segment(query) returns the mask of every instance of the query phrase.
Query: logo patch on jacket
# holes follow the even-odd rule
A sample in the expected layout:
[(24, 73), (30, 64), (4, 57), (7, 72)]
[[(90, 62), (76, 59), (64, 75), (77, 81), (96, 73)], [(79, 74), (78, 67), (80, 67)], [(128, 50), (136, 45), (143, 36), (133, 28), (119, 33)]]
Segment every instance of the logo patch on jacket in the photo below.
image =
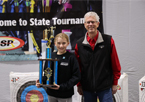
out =
[(101, 45), (98, 47), (103, 48), (104, 48), (104, 45)]
[(66, 62), (61, 62), (60, 65), (64, 66), (68, 66), (68, 63)]

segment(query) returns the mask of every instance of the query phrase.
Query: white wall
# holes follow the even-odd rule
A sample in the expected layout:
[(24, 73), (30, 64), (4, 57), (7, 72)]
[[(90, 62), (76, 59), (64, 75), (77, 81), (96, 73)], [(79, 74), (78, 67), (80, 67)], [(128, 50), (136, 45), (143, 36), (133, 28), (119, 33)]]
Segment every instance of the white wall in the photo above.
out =
[(115, 41), (116, 46), (120, 61), (121, 62), (122, 70), (121, 72), (125, 72), (128, 74), (129, 80), (128, 78), (129, 84), (129, 102), (138, 102), (139, 100), (139, 85), (138, 83), (139, 79), (145, 75), (145, 44), (144, 46), (145, 40), (145, 0), (104, 0), (103, 7), (104, 5), (103, 14), (104, 12), (104, 17), (105, 33), (112, 35)]

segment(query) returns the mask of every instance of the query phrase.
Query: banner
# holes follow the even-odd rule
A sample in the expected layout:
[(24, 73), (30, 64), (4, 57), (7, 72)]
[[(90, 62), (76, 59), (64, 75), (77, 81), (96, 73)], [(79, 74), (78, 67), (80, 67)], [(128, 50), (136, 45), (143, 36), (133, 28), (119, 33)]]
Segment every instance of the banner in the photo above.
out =
[(42, 53), (45, 52), (44, 47), (45, 45), (46, 47), (50, 42), (54, 51), (56, 49), (53, 44), (53, 39), (51, 39), (51, 42), (47, 41), (52, 34), (54, 36), (61, 32), (66, 33), (69, 37), (70, 41), (70, 45), (67, 49), (73, 52), (75, 47), (76, 41), (80, 38), (85, 35), (86, 31), (83, 24), (84, 23), (84, 19), (83, 18), (86, 12), (91, 11), (95, 11), (100, 17), (100, 27), (98, 28), (100, 32), (103, 32), (102, 11), (102, 1), (98, 0), (99, 1), (89, 0), (62, 0), (62, 2), (59, 2), (59, 0), (0, 0), (0, 54), (0, 61), (8, 61), (29, 60), (36, 60), (41, 57), (42, 57)]

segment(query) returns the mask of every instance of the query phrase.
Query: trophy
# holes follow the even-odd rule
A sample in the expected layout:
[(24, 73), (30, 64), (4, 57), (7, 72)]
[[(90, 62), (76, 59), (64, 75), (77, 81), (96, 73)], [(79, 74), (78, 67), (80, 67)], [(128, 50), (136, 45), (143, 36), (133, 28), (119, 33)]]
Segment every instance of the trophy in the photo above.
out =
[[(50, 28), (49, 30), (45, 29), (43, 33), (43, 37), (42, 41), (44, 42), (45, 40), (47, 43), (47, 47), (45, 48), (46, 50), (45, 49), (46, 59), (43, 55), (43, 57), (37, 60), (39, 60), (39, 81), (41, 85), (42, 86), (53, 87), (55, 83), (56, 85), (57, 83), (57, 77), (58, 63), (58, 59), (56, 58), (57, 59), (52, 59), (51, 56), (51, 54), (52, 50), (50, 46), (51, 44), (51, 39), (54, 38), (54, 34), (53, 29), (54, 31), (55, 27), (50, 27)], [(46, 84), (43, 84), (42, 80), (43, 72), (44, 72), (46, 77), (47, 77)], [(43, 61), (47, 61), (48, 65), (46, 69), (44, 70), (43, 65)], [(54, 66), (53, 71), (51, 67), (52, 62), (51, 64), (52, 60), (54, 63)], [(49, 82), (51, 77), (52, 79), (53, 77), (53, 83), (51, 83)], [(48, 32), (50, 32), (50, 36), (48, 40)], [(44, 44), (46, 44), (45, 42)], [(42, 49), (44, 49), (43, 47)]]
[(34, 9), (35, 1), (33, 0), (31, 0), (30, 5), (30, 13), (34, 13)]
[(15, 10), (16, 13), (20, 12), (19, 11), (19, 4), (18, 0), (14, 0)]
[(52, 3), (52, 0), (42, 0), (42, 4), (43, 12), (50, 12), (51, 7)]
[(30, 0), (26, 0), (26, 4), (25, 2), (26, 7), (26, 11), (29, 12), (30, 12)]

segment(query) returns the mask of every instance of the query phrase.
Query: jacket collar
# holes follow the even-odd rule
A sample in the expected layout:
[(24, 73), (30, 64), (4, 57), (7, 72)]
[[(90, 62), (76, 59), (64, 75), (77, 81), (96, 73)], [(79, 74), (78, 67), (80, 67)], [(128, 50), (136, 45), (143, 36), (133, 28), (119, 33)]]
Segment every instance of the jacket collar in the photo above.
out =
[[(104, 42), (103, 38), (101, 33), (99, 32), (98, 38), (95, 44), (96, 46), (97, 43), (101, 43)], [(89, 42), (87, 40), (87, 33), (86, 31), (85, 37), (82, 43), (85, 44), (89, 44)]]

